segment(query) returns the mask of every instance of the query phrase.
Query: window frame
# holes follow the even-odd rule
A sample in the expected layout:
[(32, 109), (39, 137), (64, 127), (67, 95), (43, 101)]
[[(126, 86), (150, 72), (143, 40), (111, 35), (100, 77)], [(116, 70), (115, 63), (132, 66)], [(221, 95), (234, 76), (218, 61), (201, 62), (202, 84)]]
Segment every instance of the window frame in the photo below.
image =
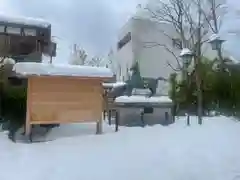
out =
[(117, 45), (117, 49), (120, 50), (121, 49), (127, 44), (131, 41), (132, 37), (131, 36), (131, 32), (129, 32), (119, 41), (118, 41)]

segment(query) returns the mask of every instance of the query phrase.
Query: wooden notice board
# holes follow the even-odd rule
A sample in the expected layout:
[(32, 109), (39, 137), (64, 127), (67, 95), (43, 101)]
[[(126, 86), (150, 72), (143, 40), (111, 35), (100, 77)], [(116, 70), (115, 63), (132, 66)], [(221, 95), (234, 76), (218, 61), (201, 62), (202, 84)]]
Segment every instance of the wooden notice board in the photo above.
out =
[(32, 124), (45, 124), (64, 123), (87, 122), (96, 122), (101, 121), (103, 108), (103, 93), (102, 80), (97, 78), (88, 78), (70, 77), (48, 76), (32, 76), (28, 78), (27, 112), (26, 127), (26, 133), (31, 130), (28, 130)]

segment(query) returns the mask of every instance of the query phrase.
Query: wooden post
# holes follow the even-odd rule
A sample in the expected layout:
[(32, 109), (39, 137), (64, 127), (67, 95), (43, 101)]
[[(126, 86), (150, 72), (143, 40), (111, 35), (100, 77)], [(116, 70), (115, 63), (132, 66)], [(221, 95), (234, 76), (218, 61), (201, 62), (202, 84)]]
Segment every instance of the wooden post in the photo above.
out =
[(107, 112), (108, 116), (108, 122), (110, 126), (111, 124), (112, 113), (111, 109), (108, 109), (108, 114)]
[[(98, 115), (98, 119), (96, 125), (96, 134), (102, 134), (103, 132), (103, 126), (102, 128), (103, 124), (102, 112), (104, 108), (104, 106), (102, 102), (101, 105), (101, 109)], [(101, 94), (101, 99), (102, 101), (101, 102), (105, 101), (104, 100), (104, 98)], [(102, 89), (101, 92), (102, 95), (104, 93), (104, 89)], [(102, 86), (102, 82), (101, 81), (100, 86)]]
[(168, 124), (169, 124), (169, 113), (167, 112), (165, 112), (165, 123)]
[(102, 120), (98, 120), (96, 124), (96, 134), (102, 134)]
[(119, 113), (120, 112), (116, 111), (115, 124), (115, 132), (118, 132), (119, 128), (118, 130), (119, 122)]
[(50, 64), (52, 64), (52, 54), (50, 57)]
[(30, 76), (28, 79), (27, 94), (27, 110), (26, 114), (25, 129), (25, 135), (28, 136), (31, 134), (31, 83), (32, 79)]
[(187, 126), (190, 126), (190, 117), (188, 113), (186, 114), (187, 116)]
[(142, 125), (142, 127), (145, 127), (144, 114), (144, 109), (140, 114), (140, 118)]

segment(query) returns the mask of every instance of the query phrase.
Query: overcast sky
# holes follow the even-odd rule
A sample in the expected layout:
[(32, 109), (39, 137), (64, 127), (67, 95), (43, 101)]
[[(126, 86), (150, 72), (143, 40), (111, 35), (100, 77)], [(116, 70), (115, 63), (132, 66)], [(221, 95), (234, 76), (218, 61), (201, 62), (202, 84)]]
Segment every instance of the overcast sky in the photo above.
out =
[[(116, 40), (119, 29), (135, 11), (138, 4), (146, 0), (72, 0), (40, 0), (0, 0), (0, 11), (9, 14), (44, 18), (51, 23), (52, 23), (53, 35), (60, 37), (56, 39), (59, 43), (58, 55), (57, 62), (67, 62), (67, 58), (69, 58), (70, 46), (74, 43), (76, 43), (87, 50), (90, 54), (103, 56), (109, 51), (111, 46)], [(231, 27), (229, 26), (237, 27), (237, 23), (240, 28), (240, 23), (237, 22), (231, 23), (232, 14), (229, 16), (227, 25), (224, 27)], [(228, 4), (234, 7), (240, 6), (240, 0), (228, 0)], [(235, 36), (231, 41), (230, 46), (228, 43), (228, 48), (236, 45), (236, 39), (234, 43)], [(240, 52), (235, 52), (238, 53), (240, 58)]]

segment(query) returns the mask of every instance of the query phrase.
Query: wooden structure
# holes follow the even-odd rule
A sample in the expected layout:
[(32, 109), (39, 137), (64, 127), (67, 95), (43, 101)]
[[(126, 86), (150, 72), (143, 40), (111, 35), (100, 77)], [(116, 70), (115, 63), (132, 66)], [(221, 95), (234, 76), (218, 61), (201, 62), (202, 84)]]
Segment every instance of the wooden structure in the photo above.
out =
[[(53, 124), (87, 122), (97, 122), (97, 133), (101, 133), (102, 131), (103, 93), (103, 89), (102, 82), (108, 78), (111, 78), (112, 74), (110, 70), (106, 68), (75, 66), (58, 66), (49, 64), (31, 63), (18, 63), (13, 67), (17, 74), (23, 75), (28, 78), (27, 103), (27, 112), (25, 128), (26, 135), (31, 134), (31, 126), (35, 124)], [(41, 70), (38, 66), (43, 66)]]

